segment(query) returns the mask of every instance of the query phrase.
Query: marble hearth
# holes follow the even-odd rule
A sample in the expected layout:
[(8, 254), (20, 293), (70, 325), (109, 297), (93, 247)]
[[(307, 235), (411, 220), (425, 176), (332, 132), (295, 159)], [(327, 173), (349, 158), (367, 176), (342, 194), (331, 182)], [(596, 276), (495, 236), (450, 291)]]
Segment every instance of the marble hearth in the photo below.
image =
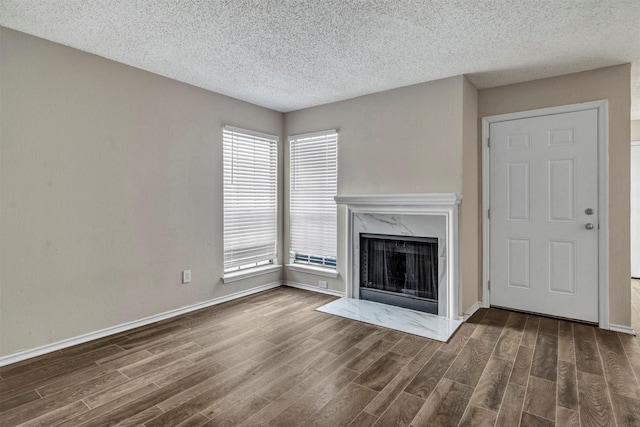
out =
[[(347, 221), (346, 252), (348, 256), (346, 278), (346, 297), (321, 307), (321, 311), (438, 340), (446, 342), (462, 322), (458, 312), (458, 258), (457, 209), (462, 195), (455, 193), (431, 193), (421, 194), (339, 196), (335, 198), (337, 203), (347, 206)], [(360, 299), (360, 234), (377, 234), (381, 235), (436, 238), (438, 242), (438, 311), (437, 315), (397, 307)]]

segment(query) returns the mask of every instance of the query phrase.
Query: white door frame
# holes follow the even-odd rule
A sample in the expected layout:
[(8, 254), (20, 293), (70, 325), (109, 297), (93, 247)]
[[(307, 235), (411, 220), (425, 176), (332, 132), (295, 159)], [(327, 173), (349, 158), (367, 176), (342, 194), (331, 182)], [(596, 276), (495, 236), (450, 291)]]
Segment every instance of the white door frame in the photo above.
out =
[[(631, 141), (631, 148), (633, 151), (633, 147), (637, 146), (640, 147), (640, 140), (633, 140), (635, 141)], [(639, 222), (636, 226), (636, 222), (634, 222), (633, 211), (632, 212), (631, 222), (632, 224), (632, 228), (640, 227), (640, 223)], [(634, 273), (633, 264), (634, 257), (633, 246), (632, 247), (631, 257), (632, 263), (632, 277), (636, 277), (633, 274)], [(633, 235), (631, 235), (631, 239), (633, 239)]]
[(489, 136), (489, 128), (491, 123), (565, 113), (596, 109), (598, 114), (598, 211), (599, 215), (598, 246), (598, 281), (599, 297), (598, 310), (599, 328), (609, 329), (609, 285), (608, 280), (609, 258), (609, 208), (608, 185), (609, 180), (608, 165), (608, 100), (595, 101), (519, 112), (483, 117), (482, 121), (482, 185), (483, 265), (483, 292), (482, 303), (483, 307), (490, 307), (490, 299), (489, 281), (490, 273), (490, 223), (488, 217), (488, 210), (490, 203), (490, 164), (488, 140)]

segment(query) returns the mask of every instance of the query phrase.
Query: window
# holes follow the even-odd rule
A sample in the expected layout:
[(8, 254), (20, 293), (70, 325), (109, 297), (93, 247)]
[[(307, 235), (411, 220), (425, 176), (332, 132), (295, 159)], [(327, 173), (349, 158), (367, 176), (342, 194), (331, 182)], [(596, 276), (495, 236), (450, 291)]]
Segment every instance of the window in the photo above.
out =
[(229, 272), (272, 263), (276, 255), (277, 213), (277, 137), (225, 126), (223, 133), (224, 185), (224, 271)]
[(301, 263), (336, 269), (337, 226), (336, 225), (337, 209), (334, 197), (337, 192), (337, 132), (333, 130), (324, 132), (290, 137), (290, 255), (292, 263)]

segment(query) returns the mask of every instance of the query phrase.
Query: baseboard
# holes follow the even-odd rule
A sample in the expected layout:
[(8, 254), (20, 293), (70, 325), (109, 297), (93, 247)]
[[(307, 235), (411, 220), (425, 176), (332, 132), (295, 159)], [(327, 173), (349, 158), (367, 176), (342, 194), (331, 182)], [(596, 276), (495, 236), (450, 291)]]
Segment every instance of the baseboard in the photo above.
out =
[(6, 356), (0, 357), (0, 367), (38, 356), (90, 341), (150, 324), (156, 322), (229, 301), (270, 289), (281, 286), (282, 282), (278, 281), (243, 291), (216, 298), (144, 318), (75, 337), (63, 340), (32, 349), (23, 351)]
[(612, 331), (628, 334), (633, 335), (635, 336), (636, 334), (635, 330), (632, 328), (633, 327), (620, 325), (610, 324), (608, 328)]
[(321, 288), (315, 286), (289, 281), (283, 281), (283, 285), (295, 288), (316, 292), (340, 297), (344, 297), (344, 292), (329, 289)]
[(482, 307), (482, 302), (478, 301), (472, 305), (463, 315), (463, 320), (465, 321), (473, 315), (476, 311)]

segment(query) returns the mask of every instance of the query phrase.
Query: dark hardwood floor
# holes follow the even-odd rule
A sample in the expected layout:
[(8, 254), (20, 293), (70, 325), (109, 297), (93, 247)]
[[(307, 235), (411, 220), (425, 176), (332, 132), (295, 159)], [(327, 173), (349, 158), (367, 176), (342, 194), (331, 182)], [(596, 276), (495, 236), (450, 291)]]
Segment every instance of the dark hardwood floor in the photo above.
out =
[(0, 368), (0, 424), (4, 426), (217, 426), (221, 425), (334, 426), (640, 426), (640, 345), (634, 337), (580, 324), (494, 309), (480, 310), (460, 328), (447, 344), (313, 311), (334, 297), (282, 287), (137, 329)]

